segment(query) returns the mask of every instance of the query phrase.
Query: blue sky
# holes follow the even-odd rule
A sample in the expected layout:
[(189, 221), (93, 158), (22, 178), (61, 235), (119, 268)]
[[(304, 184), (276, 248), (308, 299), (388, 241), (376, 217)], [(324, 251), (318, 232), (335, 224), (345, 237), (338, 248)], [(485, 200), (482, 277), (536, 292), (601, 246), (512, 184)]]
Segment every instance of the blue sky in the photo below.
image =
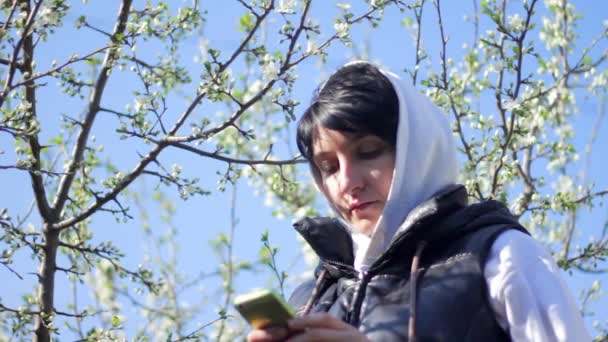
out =
[[(192, 277), (200, 273), (215, 272), (217, 260), (208, 244), (218, 233), (227, 231), (230, 224), (231, 189), (223, 193), (215, 191), (208, 197), (195, 197), (183, 202), (172, 188), (164, 192), (174, 202), (177, 210), (171, 225), (177, 228), (179, 270)], [(272, 208), (264, 205), (264, 198), (255, 195), (242, 179), (237, 185), (236, 210), (239, 221), (235, 232), (234, 245), (238, 260), (256, 260), (260, 245), (260, 236), (266, 228), (270, 233), (271, 243), (279, 246), (279, 267), (297, 275), (308, 269), (301, 257), (299, 243), (291, 226), (292, 218), (278, 219), (272, 216)], [(353, 30), (354, 49), (368, 48), (370, 58), (403, 75), (403, 67), (414, 64), (414, 42), (400, 23), (405, 15), (392, 9), (386, 11), (384, 20), (376, 30), (364, 25)], [(74, 2), (75, 11), (66, 17), (65, 24), (56, 37), (41, 46), (37, 60), (39, 65), (48, 65), (51, 60), (66, 60), (73, 52), (82, 54), (98, 46), (100, 37), (86, 30), (75, 30), (72, 24), (84, 10), (93, 24), (111, 31), (117, 5), (105, 1), (91, 0), (87, 6)], [(103, 214), (94, 216), (91, 226), (95, 241), (112, 240), (126, 255), (125, 264), (133, 269), (140, 263), (146, 250), (139, 215), (134, 211), (135, 220), (118, 224), (111, 216)], [(240, 43), (241, 34), (237, 29), (238, 18), (243, 12), (241, 6), (225, 1), (208, 1), (201, 5), (210, 12), (203, 33), (211, 47), (228, 52)], [(339, 44), (332, 45), (326, 65), (307, 63), (297, 70), (299, 77), (293, 96), (302, 103), (296, 110), (298, 116), (309, 101), (316, 85), (338, 66), (351, 59), (353, 52)], [(51, 84), (39, 91), (43, 140), (57, 135), (59, 124), (58, 116), (63, 113), (75, 116), (85, 108), (82, 100), (56, 97), (56, 87)], [(443, 1), (444, 24), (450, 37), (448, 55), (458, 56), (463, 52), (462, 44), (471, 42), (472, 24), (462, 19), (473, 14), (473, 1)], [(133, 145), (108, 136), (107, 131), (112, 129), (115, 121), (100, 115), (94, 130), (98, 143), (106, 147), (105, 155), (122, 169), (127, 170), (133, 166), (138, 153), (148, 149), (142, 144)], [(10, 170), (2, 173), (0, 187), (5, 195), (0, 197), (0, 208), (8, 207), (12, 213), (24, 213), (31, 203), (30, 181), (23, 172)], [(28, 251), (17, 254), (15, 268), (24, 274), (24, 280), (17, 279), (4, 268), (0, 268), (0, 278), (5, 279), (0, 296), (6, 305), (19, 305), (18, 296), (29, 290), (36, 279), (31, 273), (37, 268), (29, 257)], [(182, 165), (186, 175), (201, 177), (204, 186), (214, 190), (216, 186), (216, 171), (223, 171), (224, 165), (219, 162), (204, 160), (185, 153), (171, 151), (161, 156), (160, 161), (170, 165), (174, 163)], [(208, 278), (200, 287), (188, 291), (184, 300), (193, 305), (204, 305), (206, 312), (191, 323), (192, 331), (199, 325), (215, 317), (215, 309), (221, 301), (221, 295), (214, 291), (219, 288), (219, 278)], [(573, 2), (584, 18), (579, 25), (581, 47), (602, 31), (607, 5), (602, 0)], [(608, 145), (608, 126), (604, 120), (593, 148), (588, 178), (595, 181), (598, 189), (608, 188), (605, 172), (607, 164), (604, 148)], [(575, 144), (580, 152), (589, 140), (589, 135), (597, 117), (598, 100), (590, 97), (579, 104), (580, 113), (574, 117)], [(160, 209), (150, 198), (156, 181), (147, 177), (133, 185), (131, 191), (140, 191), (151, 216), (150, 222), (154, 230), (163, 233), (168, 229), (159, 219)], [(438, 65), (439, 32), (434, 22), (434, 12), (430, 2), (425, 9), (424, 44), (434, 65)], [(126, 76), (117, 76), (109, 84), (103, 101), (122, 109), (132, 98), (129, 88), (125, 90)], [(337, 9), (331, 1), (319, 2), (313, 4), (312, 17), (321, 24), (323, 32), (332, 32)], [(253, 287), (273, 286), (269, 272), (258, 273), (243, 273), (235, 282), (237, 292), (243, 292)], [(598, 278), (608, 284), (606, 274), (577, 274), (566, 279), (575, 293)], [(183, 62), (193, 70), (202, 67), (194, 62), (200, 41), (198, 36), (188, 40), (181, 53)], [(57, 273), (57, 308), (63, 310), (73, 296), (64, 275)], [(605, 207), (596, 207), (592, 214), (583, 213), (579, 219), (582, 226), (596, 227), (606, 222), (607, 212)], [(0, 156), (0, 164), (8, 164), (11, 156), (11, 143), (7, 136), (0, 135), (0, 147), (7, 153)], [(138, 315), (134, 309), (125, 306), (125, 313), (129, 320), (126, 325), (129, 330), (134, 329)], [(608, 314), (605, 298), (594, 306), (598, 318), (605, 320)], [(185, 102), (175, 98), (171, 110), (178, 114), (184, 108)], [(90, 302), (90, 296), (84, 288), (79, 288), (80, 303)], [(159, 53), (152, 44), (144, 54), (151, 56)], [(183, 93), (192, 94), (192, 89), (183, 89)], [(40, 222), (32, 216), (32, 225)], [(287, 293), (294, 286), (288, 282)], [(143, 43), (138, 49), (147, 49)]]

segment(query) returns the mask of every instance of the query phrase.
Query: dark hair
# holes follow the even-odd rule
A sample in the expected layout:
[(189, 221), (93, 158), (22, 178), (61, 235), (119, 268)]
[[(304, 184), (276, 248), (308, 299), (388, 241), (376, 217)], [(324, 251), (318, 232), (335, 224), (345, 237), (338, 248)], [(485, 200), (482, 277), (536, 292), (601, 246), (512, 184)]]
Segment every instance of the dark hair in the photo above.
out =
[(314, 170), (312, 143), (314, 129), (319, 125), (325, 128), (345, 132), (359, 134), (371, 134), (379, 137), (394, 148), (396, 144), (397, 129), (399, 114), (399, 107), (397, 95), (389, 79), (385, 76), (375, 67), (368, 63), (355, 63), (343, 67), (333, 74), (321, 89), (317, 91), (312, 103), (304, 113), (298, 124), (296, 140), (299, 151), (311, 164)]

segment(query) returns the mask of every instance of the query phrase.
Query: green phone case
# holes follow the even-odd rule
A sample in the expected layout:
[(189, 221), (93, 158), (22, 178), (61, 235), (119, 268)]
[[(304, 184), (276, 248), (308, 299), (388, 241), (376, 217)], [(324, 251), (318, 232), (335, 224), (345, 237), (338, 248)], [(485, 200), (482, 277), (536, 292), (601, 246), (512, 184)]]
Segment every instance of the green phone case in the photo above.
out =
[(250, 324), (253, 328), (262, 328), (268, 326), (285, 324), (287, 320), (294, 317), (294, 310), (286, 303), (274, 292), (267, 289), (263, 289), (244, 294), (236, 297), (234, 302), (235, 306), (240, 313)]

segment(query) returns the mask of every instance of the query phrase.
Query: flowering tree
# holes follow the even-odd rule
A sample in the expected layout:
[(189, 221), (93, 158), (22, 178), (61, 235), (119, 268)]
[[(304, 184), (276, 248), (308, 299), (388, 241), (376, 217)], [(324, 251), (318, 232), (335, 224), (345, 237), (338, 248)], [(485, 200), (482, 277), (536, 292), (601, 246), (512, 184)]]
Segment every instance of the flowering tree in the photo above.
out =
[[(23, 213), (12, 207), (1, 209), (0, 262), (11, 278), (21, 278), (23, 272), (36, 272), (36, 289), (15, 308), (0, 301), (0, 320), (4, 335), (20, 338), (33, 334), (36, 341), (48, 341), (69, 330), (82, 340), (119, 339), (131, 333), (123, 331), (121, 301), (141, 307), (151, 326), (136, 332), (137, 338), (180, 340), (210, 337), (225, 341), (242, 332), (242, 322), (228, 317), (235, 276), (252, 264), (234, 262), (231, 233), (237, 222), (234, 211), (231, 215), (231, 230), (212, 241), (218, 260), (224, 304), (217, 318), (189, 333), (184, 326), (196, 312), (182, 307), (176, 298), (184, 284), (172, 258), (162, 258), (148, 267), (126, 267), (123, 254), (111, 241), (98, 243), (92, 238), (101, 215), (112, 215), (120, 222), (130, 222), (139, 211), (146, 226), (147, 209), (140, 208), (141, 196), (133, 185), (144, 177), (178, 190), (180, 198), (211, 195), (218, 191), (236, 191), (235, 181), (246, 176), (252, 187), (277, 199), (276, 214), (285, 216), (314, 214), (315, 192), (300, 174), (306, 171), (289, 142), (276, 137), (287, 136), (299, 104), (294, 93), (302, 79), (297, 71), (352, 45), (352, 25), (380, 26), (385, 11), (397, 12), (414, 41), (413, 63), (401, 66), (408, 76), (452, 117), (463, 158), (463, 181), (476, 201), (494, 197), (508, 203), (529, 228), (553, 250), (561, 267), (576, 272), (605, 272), (608, 238), (603, 222), (594, 237), (577, 224), (582, 208), (593, 208), (608, 191), (597, 188), (584, 177), (576, 177), (578, 154), (572, 142), (572, 113), (590, 96), (604, 102), (608, 76), (605, 25), (588, 46), (577, 46), (577, 14), (567, 0), (531, 1), (508, 5), (506, 0), (473, 2), (478, 11), (470, 21), (475, 33), (467, 52), (451, 54), (441, 1), (365, 1), (338, 4), (332, 27), (324, 27), (315, 19), (313, 1), (235, 0), (229, 5), (241, 35), (237, 45), (219, 48), (219, 38), (206, 36), (207, 23), (214, 14), (196, 1), (176, 7), (161, 1), (119, 1), (111, 25), (97, 25), (91, 3), (77, 6), (66, 1), (14, 0), (0, 4), (4, 16), (0, 22), (0, 130), (2, 146), (0, 169), (29, 179), (33, 207)], [(198, 178), (185, 176), (182, 165), (165, 161), (177, 150), (226, 166), (217, 175), (217, 189), (209, 189)], [(59, 272), (91, 289), (98, 304), (80, 310), (76, 303), (66, 308), (57, 307), (55, 278)], [(275, 274), (281, 289), (286, 276), (277, 266), (277, 250), (264, 233), (261, 245), (261, 261)], [(86, 35), (85, 50), (70, 45), (68, 53), (52, 48), (68, 32)], [(160, 190), (153, 192), (168, 227), (177, 210)], [(143, 303), (131, 292), (111, 284), (119, 277), (151, 296), (151, 303)], [(425, 23), (439, 27), (439, 48), (425, 47)], [(83, 110), (60, 115), (44, 102), (59, 99)], [(15, 268), (15, 256), (28, 250), (37, 270)], [(172, 234), (159, 238), (145, 228), (151, 245), (172, 250)], [(599, 284), (591, 287), (582, 303), (598, 294)], [(200, 37), (199, 50), (191, 53), (192, 37)], [(127, 151), (138, 158), (117, 161)], [(604, 113), (601, 106), (596, 127), (600, 127)]]
[[(608, 71), (606, 67), (608, 51), (605, 47), (608, 36), (608, 22), (598, 23), (595, 37), (584, 37), (587, 45), (581, 46), (577, 28), (583, 16), (576, 13), (573, 3), (565, 0), (546, 0), (544, 4), (534, 0), (512, 3), (505, 1), (482, 1), (473, 3), (479, 12), (472, 17), (474, 37), (471, 45), (463, 44), (466, 51), (459, 60), (449, 57), (448, 30), (444, 23), (441, 0), (427, 1), (417, 1), (407, 22), (417, 40), (415, 65), (406, 69), (415, 84), (419, 83), (429, 96), (452, 117), (454, 133), (464, 160), (462, 178), (474, 200), (493, 198), (506, 202), (537, 239), (546, 243), (563, 269), (573, 272), (602, 274), (608, 270), (605, 261), (608, 254), (608, 219), (596, 218), (591, 227), (578, 223), (608, 195), (606, 184), (602, 189), (587, 177), (593, 144), (604, 121)], [(578, 162), (581, 155), (574, 145), (573, 118), (581, 105), (588, 104), (591, 99), (600, 108), (595, 112), (596, 122), (583, 152), (583, 163)], [(420, 39), (424, 13), (425, 18), (438, 24), (440, 46), (426, 69), (424, 60), (432, 57), (426, 52)], [(582, 296), (583, 307), (590, 298), (599, 298), (601, 284), (597, 279)], [(606, 323), (598, 320), (594, 324), (606, 337)], [(582, 315), (593, 316), (584, 307)]]

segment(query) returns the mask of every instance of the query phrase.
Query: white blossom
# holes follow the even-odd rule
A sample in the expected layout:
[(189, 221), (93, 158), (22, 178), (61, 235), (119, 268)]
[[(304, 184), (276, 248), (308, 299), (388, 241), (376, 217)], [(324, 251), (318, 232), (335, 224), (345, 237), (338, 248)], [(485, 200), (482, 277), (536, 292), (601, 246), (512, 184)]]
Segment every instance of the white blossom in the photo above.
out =
[(306, 50), (305, 54), (311, 54), (315, 52), (317, 48), (317, 45), (315, 41), (311, 39), (310, 38), (307, 42)]
[(525, 23), (523, 19), (517, 13), (513, 15), (508, 17), (508, 25), (513, 29), (517, 31), (521, 31), (524, 29)]
[(348, 10), (353, 6), (349, 3), (337, 3), (336, 6), (343, 10)]
[(181, 173), (182, 169), (180, 165), (176, 164), (173, 164), (172, 167), (172, 171), (171, 176), (174, 178), (178, 178)]
[(339, 38), (344, 38), (348, 36), (349, 26), (349, 24), (345, 22), (336, 22), (334, 25), (334, 29), (335, 29), (337, 33)]
[(263, 59), (262, 65), (261, 66), (263, 78), (263, 80), (267, 82), (268, 81), (276, 79), (276, 78), (278, 74), (279, 70), (278, 62), (274, 60), (274, 59), (270, 54), (266, 54)]
[(140, 112), (145, 106), (145, 101), (144, 99), (140, 97), (136, 97), (135, 99), (135, 103), (134, 108), (136, 112)]
[(277, 12), (285, 14), (290, 14), (295, 12), (295, 8), (297, 4), (297, 0), (279, 0), (279, 5), (277, 9)]

